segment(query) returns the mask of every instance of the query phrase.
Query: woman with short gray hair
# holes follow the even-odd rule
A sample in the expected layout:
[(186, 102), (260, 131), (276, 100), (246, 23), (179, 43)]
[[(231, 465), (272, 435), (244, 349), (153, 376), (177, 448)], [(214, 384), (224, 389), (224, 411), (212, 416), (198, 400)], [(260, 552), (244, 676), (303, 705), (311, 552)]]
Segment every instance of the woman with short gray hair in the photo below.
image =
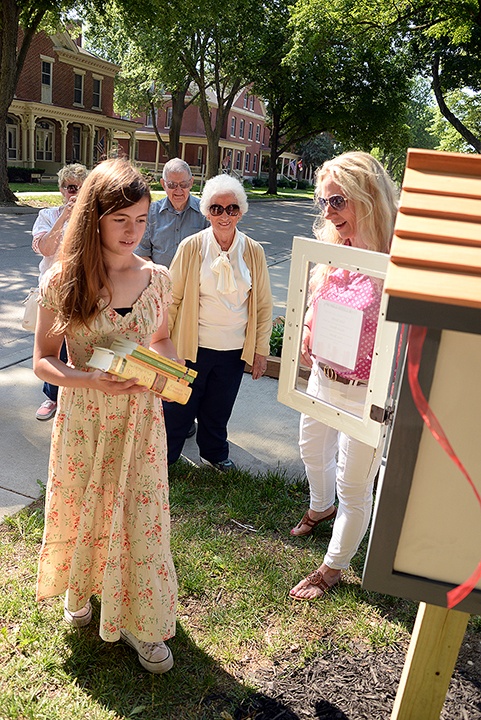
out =
[(211, 223), (210, 227), (185, 239), (179, 246), (170, 268), (173, 284), (173, 302), (169, 309), (169, 327), (178, 355), (199, 374), (192, 386), (192, 394), (187, 404), (164, 403), (168, 448), (168, 463), (172, 464), (179, 458), (188, 432), (196, 417), (198, 422), (196, 438), (199, 449), (201, 462), (222, 472), (235, 469), (235, 464), (229, 458), (229, 446), (227, 440), (227, 426), (239, 389), (246, 363), (252, 366), (252, 379), (257, 380), (266, 370), (272, 324), (272, 299), (265, 255), (262, 246), (238, 230), (237, 225), (248, 208), (247, 196), (240, 182), (229, 175), (219, 175), (208, 180), (204, 188), (200, 205), (201, 211)]

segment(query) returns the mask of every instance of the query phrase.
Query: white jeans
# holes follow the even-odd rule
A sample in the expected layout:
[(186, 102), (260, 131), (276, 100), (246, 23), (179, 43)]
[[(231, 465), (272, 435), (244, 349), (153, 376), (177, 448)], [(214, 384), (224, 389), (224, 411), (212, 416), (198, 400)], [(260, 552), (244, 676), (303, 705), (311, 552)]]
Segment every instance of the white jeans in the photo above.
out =
[[(310, 508), (314, 511), (323, 512), (333, 504), (337, 493), (338, 503), (338, 512), (334, 522), (332, 536), (323, 562), (333, 569), (347, 569), (368, 528), (372, 507), (373, 483), (382, 459), (383, 439), (377, 449), (359, 441), (302, 413), (300, 423), (300, 438), (299, 442), (301, 457), (304, 463), (310, 488)], [(359, 415), (366, 399), (367, 386), (350, 386), (329, 380), (314, 366), (309, 381), (307, 393)]]

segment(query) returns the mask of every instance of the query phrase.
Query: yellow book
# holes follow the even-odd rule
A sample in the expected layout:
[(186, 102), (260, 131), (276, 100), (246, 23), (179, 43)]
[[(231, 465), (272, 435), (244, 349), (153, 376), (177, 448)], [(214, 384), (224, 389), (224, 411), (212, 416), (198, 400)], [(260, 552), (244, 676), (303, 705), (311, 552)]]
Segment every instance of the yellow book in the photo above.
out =
[(138, 378), (138, 384), (146, 387), (156, 394), (181, 404), (186, 404), (191, 394), (191, 388), (187, 385), (147, 367), (143, 364), (137, 363), (132, 357), (123, 357), (109, 349), (96, 346), (87, 366), (110, 373), (125, 379)]

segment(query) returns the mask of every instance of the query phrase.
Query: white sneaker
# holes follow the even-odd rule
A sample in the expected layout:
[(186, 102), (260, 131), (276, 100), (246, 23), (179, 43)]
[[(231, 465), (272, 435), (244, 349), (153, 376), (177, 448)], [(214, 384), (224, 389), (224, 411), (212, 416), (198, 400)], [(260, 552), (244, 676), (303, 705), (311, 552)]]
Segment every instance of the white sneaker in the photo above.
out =
[(64, 618), (66, 622), (73, 626), (78, 628), (83, 627), (89, 624), (92, 618), (92, 610), (90, 601), (87, 601), (86, 605), (78, 611), (71, 612), (64, 605)]
[(171, 669), (174, 663), (172, 653), (168, 646), (163, 642), (146, 642), (139, 640), (131, 633), (127, 630), (121, 629), (120, 631), (121, 639), (130, 646), (137, 651), (139, 660), (142, 666), (150, 672), (159, 674), (164, 673)]

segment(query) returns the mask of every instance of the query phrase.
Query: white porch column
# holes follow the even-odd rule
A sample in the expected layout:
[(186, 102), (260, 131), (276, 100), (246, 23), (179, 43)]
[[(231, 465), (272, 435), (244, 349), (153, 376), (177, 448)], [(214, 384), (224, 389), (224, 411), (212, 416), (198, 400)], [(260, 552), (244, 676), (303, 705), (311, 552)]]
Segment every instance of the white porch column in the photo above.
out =
[(94, 162), (94, 147), (95, 133), (95, 129), (93, 125), (88, 125), (88, 137), (89, 141), (88, 150), (88, 163), (86, 167), (93, 168)]
[(129, 158), (133, 163), (135, 160), (135, 151), (136, 135), (135, 131), (130, 131), (129, 134), (130, 141), (129, 144)]
[(20, 162), (26, 162), (28, 159), (28, 136), (29, 120), (27, 115), (21, 115), (21, 130), (22, 134), (21, 145), (21, 153), (19, 159)]
[(28, 121), (28, 128), (29, 140), (28, 144), (29, 148), (28, 159), (29, 163), (29, 167), (35, 167), (35, 128), (36, 116), (30, 114)]
[(68, 127), (68, 122), (65, 120), (60, 120), (61, 138), (61, 162), (62, 168), (66, 163), (66, 142)]
[(112, 157), (112, 145), (114, 138), (114, 130), (111, 128), (107, 131), (106, 135), (107, 139), (106, 144), (106, 150), (105, 150), (107, 159)]
[(88, 140), (88, 132), (85, 126), (82, 126), (81, 131), (81, 153), (80, 162), (84, 164), (88, 168), (87, 156)]

